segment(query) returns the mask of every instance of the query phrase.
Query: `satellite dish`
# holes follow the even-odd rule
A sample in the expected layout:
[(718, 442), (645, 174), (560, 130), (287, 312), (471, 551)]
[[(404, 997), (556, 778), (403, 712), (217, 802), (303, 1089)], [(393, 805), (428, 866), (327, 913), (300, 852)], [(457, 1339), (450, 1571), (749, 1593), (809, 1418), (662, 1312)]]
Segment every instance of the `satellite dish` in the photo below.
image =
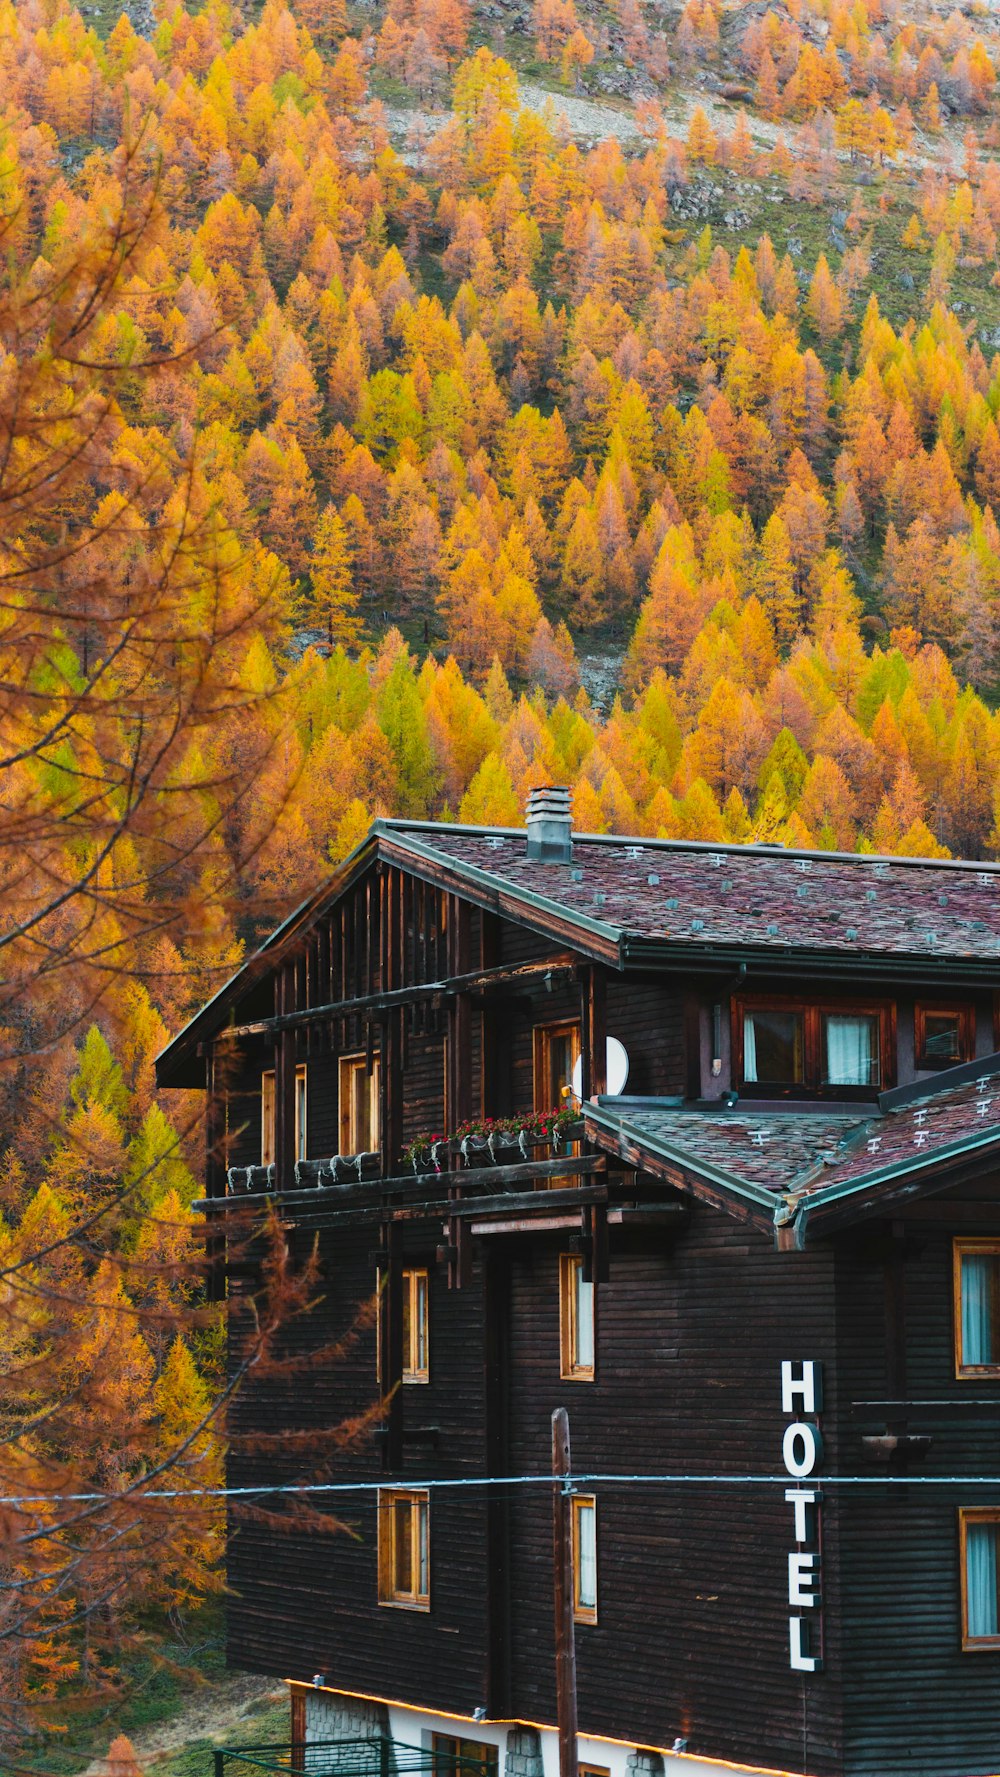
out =
[[(607, 1095), (618, 1096), (624, 1091), (629, 1072), (629, 1058), (624, 1046), (616, 1037), (608, 1037), (606, 1047), (606, 1063)], [(573, 1069), (571, 1085), (574, 1096), (579, 1100), (582, 1092), (582, 1057), (578, 1056)]]

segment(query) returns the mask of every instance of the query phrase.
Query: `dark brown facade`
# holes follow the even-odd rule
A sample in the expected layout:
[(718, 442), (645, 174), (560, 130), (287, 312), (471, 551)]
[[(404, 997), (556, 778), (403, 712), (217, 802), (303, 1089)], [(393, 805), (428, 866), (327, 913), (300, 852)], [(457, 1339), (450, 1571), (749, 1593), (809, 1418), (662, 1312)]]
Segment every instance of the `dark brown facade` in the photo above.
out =
[[(623, 865), (616, 887), (613, 842), (575, 840), (572, 857), (524, 866), (525, 838), (389, 826), (165, 1053), (163, 1083), (206, 1084), (212, 1096), (208, 1207), (221, 1288), (229, 1210), (277, 1201), (293, 1247), (319, 1241), (322, 1301), (284, 1334), (303, 1353), (340, 1337), (382, 1281), (379, 1318), (339, 1364), (310, 1371), (308, 1386), (248, 1385), (238, 1399), (233, 1486), (302, 1481), (301, 1445), (253, 1452), (254, 1433), (322, 1432), (386, 1398), (375, 1434), (322, 1471), (369, 1488), (335, 1498), (353, 1537), (240, 1522), (230, 1542), (232, 1663), (472, 1722), (555, 1724), (550, 1485), (497, 1481), (548, 1473), (551, 1410), (568, 1408), (578, 1492), (596, 1505), (596, 1615), (575, 1628), (581, 1732), (686, 1759), (833, 1777), (902, 1772), (977, 1777), (1000, 1771), (1000, 1645), (968, 1632), (968, 1515), (999, 1504), (1000, 1371), (956, 1374), (956, 1240), (986, 1260), (1000, 1233), (1000, 1071), (993, 1015), (1000, 974), (1000, 914), (969, 940), (998, 878), (922, 865), (900, 888), (862, 860), (807, 861), (814, 928), (808, 927), (792, 858), (757, 854), (763, 886), (738, 882), (749, 854), (617, 842)], [(404, 1145), (480, 1117), (524, 1119), (549, 1109), (545, 1058), (567, 1028), (577, 1031), (583, 1120), (571, 1151), (437, 1148), (403, 1164)], [(414, 1554), (414, 1600), (379, 1599), (385, 1576), (377, 1493), (420, 1496), (427, 1482), (426, 1573)], [(592, 1375), (566, 1375), (566, 1256), (593, 1290)], [(370, 1085), (372, 1152), (357, 1159), (345, 1150), (345, 1058)], [(403, 1379), (410, 1274), (426, 1274), (426, 1377)], [(787, 1051), (790, 1080), (747, 1079), (745, 1021), (757, 1015), (757, 1056)], [(756, 935), (705, 934), (718, 904), (737, 897)], [(822, 1400), (783, 1402), (782, 1365), (823, 1378)], [(651, 935), (634, 911), (653, 891), (684, 931)], [(627, 1094), (606, 1096), (606, 1037), (628, 1052)], [(823, 1448), (797, 1481), (783, 1454), (786, 1432), (802, 1420), (793, 1464), (818, 1430)], [(705, 879), (701, 912), (682, 906), (684, 884)], [(781, 927), (780, 891), (793, 910), (794, 946)], [(576, 906), (595, 858), (589, 913)], [(255, 1288), (252, 1270), (228, 1281), (230, 1292)]]

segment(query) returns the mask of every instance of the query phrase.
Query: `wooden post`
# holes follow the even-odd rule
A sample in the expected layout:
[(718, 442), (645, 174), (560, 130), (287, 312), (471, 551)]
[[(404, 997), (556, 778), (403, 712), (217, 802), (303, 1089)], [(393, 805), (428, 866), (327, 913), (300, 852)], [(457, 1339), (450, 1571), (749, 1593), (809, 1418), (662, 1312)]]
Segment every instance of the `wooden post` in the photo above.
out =
[(581, 1099), (585, 1102), (593, 1096), (603, 1095), (607, 1089), (606, 1057), (607, 1053), (606, 980), (604, 969), (597, 963), (587, 968), (581, 982)]
[[(225, 1140), (226, 1128), (225, 1105), (220, 1088), (220, 1068), (215, 1046), (210, 1045), (206, 1055), (205, 1146), (206, 1152), (206, 1196), (213, 1200), (225, 1197), (227, 1188)], [(206, 1234), (207, 1290), (209, 1301), (219, 1301), (225, 1299), (226, 1246), (225, 1221), (216, 1216), (215, 1227), (219, 1231)], [(213, 1227), (211, 1214), (208, 1219), (208, 1228)]]
[(556, 1408), (552, 1415), (553, 1533), (556, 1690), (560, 1777), (578, 1777), (578, 1741), (574, 1607), (572, 1498), (558, 1482), (571, 1474), (570, 1434), (568, 1414), (564, 1408)]
[[(294, 1187), (294, 1168), (297, 1155), (295, 1135), (296, 1065), (296, 1036), (294, 1030), (285, 1029), (278, 1032), (275, 1055), (275, 1166), (277, 1187), (284, 1192)], [(282, 1012), (291, 1011), (294, 1006), (295, 965), (289, 962), (280, 968), (276, 977), (276, 988)]]
[(386, 1311), (385, 1328), (386, 1332), (387, 1366), (384, 1386), (392, 1392), (388, 1411), (387, 1432), (385, 1443), (386, 1465), (391, 1472), (402, 1467), (403, 1447), (403, 1391), (402, 1387), (403, 1345), (402, 1256), (399, 1225), (391, 1220), (386, 1229), (387, 1258)]

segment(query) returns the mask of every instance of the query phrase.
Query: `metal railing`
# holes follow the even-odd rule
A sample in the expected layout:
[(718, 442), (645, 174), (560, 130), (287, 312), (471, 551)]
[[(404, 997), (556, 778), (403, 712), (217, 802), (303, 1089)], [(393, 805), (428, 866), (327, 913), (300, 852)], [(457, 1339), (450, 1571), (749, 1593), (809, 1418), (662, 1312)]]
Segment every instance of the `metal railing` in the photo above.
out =
[(307, 1777), (494, 1777), (489, 1761), (465, 1758), (433, 1748), (409, 1745), (385, 1736), (373, 1736), (361, 1739), (315, 1740), (307, 1737), (305, 1741), (218, 1748), (214, 1750), (214, 1777), (262, 1777), (262, 1773), (300, 1773)]

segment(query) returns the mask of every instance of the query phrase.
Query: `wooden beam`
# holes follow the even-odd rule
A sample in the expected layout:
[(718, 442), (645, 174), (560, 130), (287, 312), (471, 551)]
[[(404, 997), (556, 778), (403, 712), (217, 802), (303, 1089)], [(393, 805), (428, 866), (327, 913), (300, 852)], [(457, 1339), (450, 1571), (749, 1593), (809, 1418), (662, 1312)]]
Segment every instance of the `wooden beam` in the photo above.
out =
[(469, 1233), (476, 1238), (491, 1237), (502, 1235), (518, 1235), (568, 1231), (580, 1232), (584, 1212), (582, 1207), (576, 1212), (538, 1216), (525, 1216), (493, 1221), (472, 1222)]
[(563, 954), (544, 961), (472, 971), (430, 982), (394, 987), (385, 991), (331, 1001), (317, 1006), (284, 1011), (274, 1016), (224, 1028), (222, 1034), (229, 1038), (273, 1035), (281, 1030), (358, 1014), (382, 1012), (394, 1006), (411, 1005), (427, 999), (445, 998), (458, 993), (485, 993), (510, 987), (515, 989), (547, 974), (560, 979), (571, 977), (577, 968), (574, 959)]
[(494, 1197), (465, 1200), (456, 1208), (455, 1215), (466, 1218), (481, 1218), (491, 1215), (501, 1215), (535, 1211), (540, 1215), (566, 1208), (582, 1208), (595, 1203), (603, 1203), (606, 1198), (606, 1187), (602, 1184), (542, 1192), (534, 1191), (499, 1195)]

